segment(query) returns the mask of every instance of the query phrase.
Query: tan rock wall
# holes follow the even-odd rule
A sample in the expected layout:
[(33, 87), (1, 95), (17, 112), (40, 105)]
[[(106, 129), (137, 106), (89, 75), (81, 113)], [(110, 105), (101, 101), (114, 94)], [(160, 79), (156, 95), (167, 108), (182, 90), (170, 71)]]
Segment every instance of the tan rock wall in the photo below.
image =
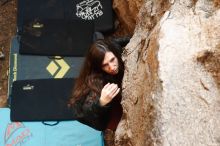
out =
[(123, 117), (117, 129), (115, 139), (116, 145), (123, 146), (171, 145), (178, 146), (205, 146), (209, 145), (216, 146), (220, 145), (220, 90), (219, 86), (220, 72), (219, 74), (220, 66), (219, 46), (220, 40), (220, 13), (218, 1), (200, 0), (194, 1), (186, 0), (154, 1), (146, 0), (141, 7), (138, 16), (134, 34), (130, 42), (126, 47), (123, 57), (125, 64), (125, 74), (123, 82), (123, 98), (122, 103), (124, 111)]
[(137, 15), (142, 4), (143, 4), (143, 0), (114, 0), (113, 3), (113, 8), (117, 17), (118, 21), (118, 25), (117, 32), (118, 33), (121, 35), (128, 35), (126, 34), (132, 35), (136, 24)]

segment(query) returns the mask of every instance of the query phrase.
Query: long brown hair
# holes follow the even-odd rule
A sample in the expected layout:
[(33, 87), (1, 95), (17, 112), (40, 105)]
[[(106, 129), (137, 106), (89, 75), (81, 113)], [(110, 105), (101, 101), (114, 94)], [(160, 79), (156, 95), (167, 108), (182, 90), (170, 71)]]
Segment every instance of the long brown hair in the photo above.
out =
[(72, 105), (78, 100), (86, 96), (90, 93), (92, 93), (92, 95), (91, 95), (93, 98), (100, 95), (102, 89), (105, 83), (104, 79), (106, 75), (102, 69), (102, 63), (104, 59), (106, 51), (107, 52), (111, 52), (118, 58), (119, 64), (119, 73), (122, 74), (124, 73), (120, 72), (124, 70), (123, 64), (121, 59), (121, 55), (119, 49), (110, 42), (105, 40), (97, 40), (97, 41), (93, 43), (88, 51), (87, 55), (86, 55), (84, 63), (81, 69), (79, 77), (76, 79), (72, 94), (72, 96), (70, 99), (70, 105)]

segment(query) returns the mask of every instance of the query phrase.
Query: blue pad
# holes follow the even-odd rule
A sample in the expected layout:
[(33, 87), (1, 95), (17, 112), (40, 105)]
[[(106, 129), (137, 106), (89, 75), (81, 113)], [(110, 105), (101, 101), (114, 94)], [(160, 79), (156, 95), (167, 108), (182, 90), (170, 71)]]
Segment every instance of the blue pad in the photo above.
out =
[(77, 121), (64, 121), (54, 125), (55, 122), (45, 122), (48, 124), (46, 125), (41, 122), (11, 122), (9, 116), (10, 118), (10, 109), (6, 108), (0, 108), (0, 146), (12, 146), (16, 145), (29, 146), (104, 146), (103, 137), (102, 132), (89, 127)]

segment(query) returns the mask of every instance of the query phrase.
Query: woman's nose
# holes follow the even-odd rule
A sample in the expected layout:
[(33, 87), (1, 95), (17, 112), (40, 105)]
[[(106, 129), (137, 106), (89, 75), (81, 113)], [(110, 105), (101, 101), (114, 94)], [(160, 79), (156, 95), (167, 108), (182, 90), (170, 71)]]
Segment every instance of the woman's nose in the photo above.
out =
[(114, 66), (113, 65), (109, 65), (109, 70), (112, 71), (114, 70)]

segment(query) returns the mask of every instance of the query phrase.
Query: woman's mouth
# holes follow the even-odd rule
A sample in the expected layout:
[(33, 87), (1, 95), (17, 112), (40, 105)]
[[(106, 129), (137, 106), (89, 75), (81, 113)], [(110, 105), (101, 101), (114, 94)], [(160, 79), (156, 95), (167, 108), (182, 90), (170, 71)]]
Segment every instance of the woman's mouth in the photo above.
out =
[(112, 74), (117, 74), (118, 73), (118, 69), (116, 69), (112, 71)]

